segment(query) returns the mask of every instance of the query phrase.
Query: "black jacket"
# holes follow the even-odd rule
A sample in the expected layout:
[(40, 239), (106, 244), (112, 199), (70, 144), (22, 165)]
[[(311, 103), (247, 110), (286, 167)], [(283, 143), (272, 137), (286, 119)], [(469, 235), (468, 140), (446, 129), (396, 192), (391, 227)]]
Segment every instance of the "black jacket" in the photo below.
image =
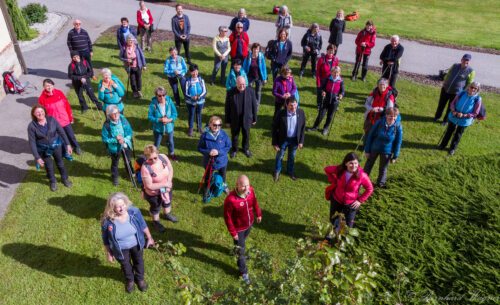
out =
[(345, 20), (338, 20), (337, 18), (333, 18), (331, 22), (329, 27), (330, 35), (329, 39), (329, 43), (337, 46), (341, 44), (342, 44), (343, 33), (345, 30), (346, 23)]
[[(281, 109), (278, 113), (274, 118), (272, 126), (272, 146), (279, 146), (283, 144), (287, 137), (287, 130), (288, 118), (287, 109)], [(304, 111), (300, 108), (296, 109), (297, 121), (297, 138), (298, 144), (304, 144), (305, 126), (305, 115)]]
[(235, 129), (241, 126), (248, 128), (255, 122), (257, 121), (257, 104), (254, 90), (251, 87), (247, 86), (244, 92), (240, 93), (237, 88), (234, 88), (229, 91), (229, 96), (226, 102), (225, 109), (225, 120), (227, 124), (230, 124), (232, 129)]
[(275, 40), (272, 52), (272, 61), (282, 66), (287, 64), (290, 59), (292, 55), (292, 42), (288, 39), (287, 39), (284, 46), (282, 50), (280, 48), (280, 44), (279, 40)]
[(383, 71), (385, 71), (387, 67), (387, 62), (390, 61), (394, 62), (393, 68), (392, 69), (392, 73), (394, 74), (399, 72), (399, 59), (402, 57), (404, 50), (403, 46), (400, 44), (395, 48), (397, 49), (393, 49), (391, 44), (387, 44), (380, 55), (380, 60), (384, 61), (383, 62)]
[(311, 53), (319, 54), (321, 50), (322, 46), (322, 38), (319, 32), (315, 35), (312, 35), (311, 30), (307, 30), (307, 31), (304, 35), (301, 41), (301, 45), (303, 48), (304, 53), (306, 53), (305, 48), (306, 46), (311, 48)]
[(88, 62), (83, 58), (82, 57), (79, 63), (72, 61), (71, 62), (68, 66), (68, 78), (69, 78), (74, 82), (78, 82), (83, 78), (87, 78), (87, 79), (92, 77), (92, 69)]
[(48, 128), (47, 136), (41, 132), (41, 127), (36, 121), (32, 121), (28, 126), (28, 138), (31, 149), (34, 156), (36, 160), (45, 157), (40, 155), (40, 152), (38, 151), (37, 144), (50, 145), (59, 137), (62, 139), (62, 145), (68, 145), (69, 142), (64, 130), (61, 126), (53, 117), (48, 116), (46, 117)]

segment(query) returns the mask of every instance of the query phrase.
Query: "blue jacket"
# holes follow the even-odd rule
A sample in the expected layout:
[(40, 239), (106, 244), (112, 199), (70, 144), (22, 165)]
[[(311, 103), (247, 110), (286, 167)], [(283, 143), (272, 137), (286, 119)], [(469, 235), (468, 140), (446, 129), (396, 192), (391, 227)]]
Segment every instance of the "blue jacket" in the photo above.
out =
[(451, 110), (448, 116), (448, 120), (456, 125), (464, 127), (470, 126), (473, 122), (476, 115), (475, 110), (479, 110), (481, 106), (482, 101), (480, 95), (476, 94), (472, 96), (469, 96), (466, 90), (459, 92), (456, 102), (449, 106), (452, 111), (454, 106), (455, 111), (465, 114), (465, 116), (461, 118), (455, 117)]
[[(117, 43), (120, 49), (120, 50), (126, 47), (126, 39), (121, 31), (122, 30), (122, 26), (121, 26), (117, 29), (116, 33)], [(131, 25), (128, 26), (129, 30), (129, 35), (133, 35), (134, 38), (137, 39), (137, 29), (135, 26)]]
[[(140, 70), (141, 69), (146, 66), (146, 61), (143, 52), (140, 47), (136, 45), (135, 51), (135, 55), (137, 60), (137, 66)], [(126, 54), (126, 48), (122, 48), (119, 55), (120, 59), (125, 63), (126, 69), (128, 68), (128, 60)]]
[(106, 145), (109, 154), (118, 154), (121, 148), (121, 145), (116, 138), (117, 135), (123, 135), (125, 142), (130, 149), (133, 149), (132, 142), (132, 137), (133, 133), (130, 125), (127, 119), (122, 115), (120, 115), (119, 123), (114, 123), (107, 120), (104, 122), (101, 133), (103, 143)]
[(375, 153), (392, 154), (394, 158), (398, 158), (400, 152), (400, 148), (402, 143), (403, 134), (403, 130), (400, 121), (396, 120), (396, 122), (391, 126), (386, 126), (386, 121), (385, 117), (382, 117), (374, 124), (369, 133), (366, 140), (365, 149), (365, 153)]
[[(198, 82), (192, 82), (192, 78), (190, 77), (186, 79), (185, 88), (185, 100), (187, 104), (192, 105), (200, 105), (204, 103), (206, 94), (207, 93), (205, 83), (201, 76), (198, 76)], [(194, 100), (191, 98), (195, 96), (199, 96), (198, 100)]]
[(168, 56), (165, 61), (164, 66), (164, 73), (169, 77), (176, 77), (175, 71), (177, 70), (178, 71), (180, 76), (184, 76), (187, 72), (187, 67), (185, 61), (181, 56), (177, 56), (176, 60), (173, 59), (172, 56)]
[[(226, 79), (226, 90), (229, 91), (234, 88), (236, 88), (236, 79), (237, 77), (235, 72), (234, 69), (231, 69), (229, 74), (227, 78)], [(243, 66), (240, 70), (240, 76), (243, 76), (245, 79), (246, 85), (248, 85), (248, 80), (247, 75), (243, 68)]]
[(169, 96), (165, 96), (166, 102), (164, 107), (165, 109), (165, 113), (166, 117), (172, 119), (172, 122), (168, 123), (165, 125), (158, 120), (163, 117), (162, 113), (159, 108), (160, 106), (157, 100), (157, 97), (153, 97), (149, 106), (148, 116), (148, 120), (153, 123), (153, 131), (157, 133), (169, 133), (173, 132), (174, 128), (174, 123), (177, 118), (177, 111), (174, 103)]
[(214, 137), (209, 128), (207, 127), (201, 136), (198, 145), (198, 151), (203, 154), (203, 163), (206, 168), (210, 158), (209, 154), (212, 149), (216, 149), (219, 153), (215, 158), (214, 162), (213, 167), (216, 170), (227, 166), (228, 160), (228, 153), (231, 147), (231, 141), (225, 131), (221, 129), (217, 137)]
[[(266, 81), (267, 79), (267, 71), (265, 58), (263, 53), (259, 51), (258, 58), (258, 63), (260, 75), (262, 78), (262, 80)], [(245, 60), (244, 60), (242, 68), (245, 72), (248, 75), (250, 68), (252, 56), (252, 52), (249, 52), (249, 54)]]
[(98, 85), (98, 97), (104, 104), (103, 111), (105, 112), (107, 107), (112, 104), (116, 104), (120, 112), (123, 112), (124, 106), (121, 99), (125, 94), (125, 86), (117, 76), (113, 75), (111, 77), (112, 81), (117, 84), (117, 88), (113, 88), (110, 90), (106, 88), (104, 92), (101, 91), (102, 83), (102, 79)]
[[(109, 247), (113, 255), (117, 259), (124, 259), (123, 255), (122, 250), (119, 246), (118, 242), (116, 238), (116, 227), (113, 221), (106, 219), (103, 223), (101, 228), (103, 244)], [(138, 244), (141, 250), (145, 247), (145, 238), (144, 231), (147, 227), (146, 223), (139, 209), (131, 205), (128, 209), (128, 213), (130, 218), (130, 222), (136, 230), (136, 236)]]
[(171, 20), (171, 28), (174, 34), (175, 41), (176, 40), (180, 40), (180, 36), (182, 35), (186, 35), (186, 40), (190, 40), (190, 33), (191, 27), (189, 19), (187, 15), (183, 14), (184, 22), (184, 26), (183, 30), (181, 30), (180, 23), (180, 19), (181, 18), (176, 15), (173, 16)]

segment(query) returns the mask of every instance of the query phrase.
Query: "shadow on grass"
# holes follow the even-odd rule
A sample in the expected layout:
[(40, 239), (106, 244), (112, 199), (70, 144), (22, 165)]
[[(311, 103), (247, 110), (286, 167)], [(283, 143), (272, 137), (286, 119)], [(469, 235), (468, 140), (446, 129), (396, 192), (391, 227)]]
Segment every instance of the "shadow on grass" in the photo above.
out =
[(57, 278), (76, 277), (85, 277), (92, 278), (97, 277), (106, 278), (118, 281), (122, 281), (122, 276), (119, 268), (115, 267), (109, 267), (101, 265), (99, 259), (90, 257), (84, 255), (45, 245), (37, 245), (26, 243), (11, 243), (3, 246), (2, 249), (3, 254), (10, 257), (31, 268), (48, 274)]
[(106, 199), (91, 195), (84, 195), (80, 196), (72, 195), (67, 195), (63, 197), (53, 197), (48, 199), (48, 203), (52, 205), (61, 207), (65, 211), (69, 214), (85, 219), (98, 219), (104, 208), (106, 204)]

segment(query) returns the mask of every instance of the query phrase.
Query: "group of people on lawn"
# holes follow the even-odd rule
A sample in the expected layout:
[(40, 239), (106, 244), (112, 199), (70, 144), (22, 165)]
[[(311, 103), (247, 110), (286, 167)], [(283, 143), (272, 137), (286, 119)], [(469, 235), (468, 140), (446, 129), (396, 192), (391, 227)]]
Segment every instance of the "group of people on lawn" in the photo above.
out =
[[(313, 125), (306, 129), (306, 113), (299, 107), (300, 95), (289, 65), (293, 48), (289, 38), (293, 24), (287, 6), (281, 7), (276, 23), (276, 38), (263, 47), (257, 42), (251, 44), (247, 32), (251, 24), (242, 8), (228, 26), (219, 26), (217, 35), (213, 38), (214, 64), (209, 83), (215, 85), (217, 73), (221, 71), (220, 82), (226, 89), (224, 120), (231, 132), (230, 137), (223, 129), (223, 119), (213, 114), (205, 127), (201, 120), (208, 86), (190, 57), (191, 23), (179, 3), (171, 24), (175, 39), (164, 64), (164, 71), (172, 92), (170, 97), (165, 87), (159, 86), (154, 90), (147, 116), (153, 129), (152, 142), (144, 148), (144, 163), (136, 170), (141, 173), (143, 197), (149, 202), (153, 225), (160, 233), (166, 230), (160, 222), (160, 216), (174, 223), (179, 220), (172, 213), (172, 196), (174, 169), (172, 163), (180, 160), (174, 149), (174, 129), (181, 106), (182, 91), (188, 115), (188, 137), (199, 134), (198, 150), (203, 156), (203, 166), (209, 166), (225, 180), (229, 158), (237, 157), (239, 137), (241, 132), (243, 154), (250, 159), (250, 130), (257, 122), (263, 87), (268, 81), (266, 59), (270, 60), (271, 73), (273, 77), (274, 115), (271, 129), (272, 145), (276, 152), (273, 179), (276, 183), (280, 178), (284, 156), (288, 149), (287, 173), (292, 180), (297, 180), (294, 163), (297, 150), (303, 148), (306, 132), (320, 131), (324, 136), (328, 135), (340, 103), (346, 92), (337, 53), (346, 24), (343, 11), (339, 10), (329, 26), (330, 36), (325, 54), (321, 54), (322, 40), (318, 24), (313, 23), (301, 40), (303, 54), (299, 77), (304, 77), (307, 62), (311, 59), (311, 71), (316, 83), (317, 107), (318, 113)], [(100, 133), (111, 158), (111, 179), (114, 186), (119, 186), (119, 159), (123, 158), (128, 168), (133, 170), (132, 158), (134, 147), (132, 126), (125, 117), (123, 101), (130, 83), (134, 98), (142, 98), (142, 74), (147, 65), (144, 52), (152, 50), (152, 34), (155, 29), (154, 19), (143, 0), (136, 15), (138, 27), (132, 26), (124, 16), (116, 33), (120, 59), (124, 62), (128, 77), (126, 85), (108, 68), (102, 69), (96, 97), (90, 82), (95, 79), (92, 63), (93, 50), (89, 35), (81, 26), (81, 20), (75, 20), (67, 40), (71, 58), (68, 73), (84, 114), (89, 110), (84, 94), (107, 116)], [(388, 165), (398, 160), (403, 136), (401, 115), (398, 109), (396, 83), (399, 73), (399, 64), (404, 50), (395, 34), (381, 53), (382, 76), (366, 100), (362, 141), (367, 160), (363, 169), (355, 152), (348, 153), (339, 166), (329, 166), (324, 169), (330, 183), (325, 196), (331, 202), (330, 219), (335, 226), (338, 213), (342, 213), (349, 227), (354, 226), (355, 214), (374, 191), (369, 176), (377, 157), (380, 161), (377, 186), (385, 189)], [(29, 142), (38, 167), (45, 168), (52, 192), (58, 190), (52, 158), (60, 172), (64, 186), (71, 187), (72, 183), (64, 166), (64, 158), (71, 160), (73, 152), (80, 155), (82, 150), (72, 129), (73, 113), (67, 99), (51, 79), (45, 79), (39, 101), (31, 110), (32, 121), (28, 127)], [(108, 259), (119, 261), (126, 279), (125, 291), (131, 292), (136, 284), (141, 291), (148, 289), (144, 278), (143, 249), (155, 243), (140, 212), (122, 192), (109, 196), (102, 220), (102, 235)], [(443, 123), (449, 125), (438, 148), (444, 149), (453, 135), (449, 154), (453, 155), (466, 127), (470, 125), (481, 109), (480, 84), (474, 81), (474, 71), (469, 65), (472, 56), (465, 54), (460, 63), (452, 66), (445, 77), (434, 121), (438, 121), (446, 108)], [(257, 222), (262, 221), (262, 213), (247, 175), (240, 175), (233, 190), (225, 186), (224, 220), (238, 250), (238, 267), (244, 281), (250, 283), (245, 260), (245, 241), (253, 225), (255, 212)], [(355, 63), (350, 80), (356, 81), (361, 66), (361, 80), (366, 81), (369, 57), (377, 39), (373, 21), (368, 21), (356, 38)], [(164, 137), (169, 154), (160, 154), (159, 149)], [(204, 197), (209, 195), (208, 175), (205, 180)], [(227, 78), (225, 72), (230, 59), (231, 63)], [(326, 123), (319, 127), (326, 114)], [(179, 55), (182, 46), (185, 57)]]

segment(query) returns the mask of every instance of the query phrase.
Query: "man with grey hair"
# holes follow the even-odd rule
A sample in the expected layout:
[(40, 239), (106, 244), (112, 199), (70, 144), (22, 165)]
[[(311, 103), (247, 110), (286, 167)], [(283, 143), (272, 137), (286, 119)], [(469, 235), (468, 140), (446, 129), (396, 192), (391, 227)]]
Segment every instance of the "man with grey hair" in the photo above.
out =
[(225, 120), (231, 129), (231, 136), (232, 146), (229, 157), (234, 158), (238, 150), (238, 138), (241, 129), (243, 139), (242, 140), (242, 147), (245, 155), (249, 158), (253, 155), (252, 154), (249, 149), (249, 138), (251, 126), (256, 124), (257, 116), (257, 104), (254, 90), (250, 87), (246, 87), (246, 80), (242, 75), (236, 78), (236, 87), (229, 92), (229, 97), (226, 101), (225, 110)]
[(67, 45), (70, 52), (75, 51), (79, 52), (80, 58), (85, 59), (90, 66), (91, 73), (90, 77), (94, 78), (92, 66), (91, 59), (93, 55), (92, 43), (87, 31), (81, 28), (81, 22), (78, 18), (73, 21), (74, 28), (69, 31), (67, 37)]
[(232, 19), (230, 24), (229, 26), (229, 30), (233, 31), (232, 32), (236, 31), (236, 24), (239, 22), (241, 22), (243, 26), (243, 31), (246, 32), (248, 31), (250, 26), (250, 22), (248, 18), (247, 19), (246, 11), (244, 8), (240, 8), (240, 9), (237, 16)]
[(390, 43), (385, 46), (380, 56), (380, 63), (382, 66), (382, 76), (380, 77), (387, 79), (390, 87), (395, 88), (396, 81), (399, 73), (399, 69), (400, 59), (402, 56), (404, 51), (404, 47), (399, 43), (399, 35), (393, 35), (390, 39)]

